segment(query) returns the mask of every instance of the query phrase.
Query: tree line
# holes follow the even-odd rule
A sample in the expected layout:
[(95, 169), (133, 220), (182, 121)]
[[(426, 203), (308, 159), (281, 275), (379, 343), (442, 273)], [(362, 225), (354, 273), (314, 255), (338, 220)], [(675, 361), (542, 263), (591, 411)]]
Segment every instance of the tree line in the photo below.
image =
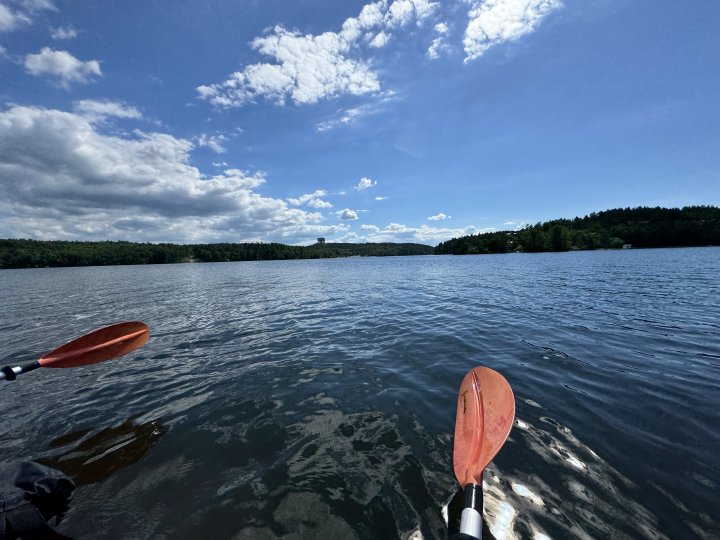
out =
[(605, 210), (580, 218), (554, 220), (529, 226), (517, 231), (501, 231), (461, 237), (441, 243), (436, 247), (413, 243), (326, 243), (307, 246), (293, 246), (277, 243), (159, 244), (112, 241), (95, 242), (0, 239), (0, 268), (15, 268), (152, 264), (328, 258), (363, 256), (385, 256), (447, 254), (472, 254), (609, 249), (617, 249), (627, 245), (638, 248), (720, 245), (720, 208), (709, 206), (690, 206), (679, 209), (675, 208), (645, 207)]
[(503, 231), (464, 236), (441, 243), (435, 249), (435, 254), (475, 254), (521, 252), (544, 252), (578, 250), (617, 249), (627, 245), (636, 248), (678, 247), (720, 245), (720, 208), (711, 206), (690, 206), (681, 208), (641, 207), (609, 210), (593, 213), (581, 218), (552, 220), (526, 227), (518, 231)]
[(138, 243), (123, 241), (86, 242), (82, 241), (50, 241), (6, 239), (0, 241), (0, 269), (15, 268), (159, 264), (194, 262), (210, 262), (329, 258), (361, 256), (428, 255), (434, 253), (434, 248), (423, 244), (403, 243), (368, 243), (364, 244), (338, 243), (317, 244), (310, 246), (293, 246), (276, 243), (231, 243), (186, 245)]

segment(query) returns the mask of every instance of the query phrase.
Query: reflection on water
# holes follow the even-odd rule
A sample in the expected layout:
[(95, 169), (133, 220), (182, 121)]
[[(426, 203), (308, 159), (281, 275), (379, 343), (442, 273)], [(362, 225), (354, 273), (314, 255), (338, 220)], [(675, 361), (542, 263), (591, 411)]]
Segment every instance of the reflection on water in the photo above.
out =
[(80, 485), (61, 531), (77, 538), (316, 538), (441, 539), (456, 526), (456, 483), (451, 462), (456, 393), (466, 371), (481, 363), (499, 370), (515, 389), (518, 419), (507, 443), (485, 473), (486, 539), (657, 538), (719, 538), (720, 442), (716, 411), (720, 408), (720, 250), (696, 249), (468, 257), (435, 257), (3, 271), (0, 301), (8, 314), (0, 323), (5, 358), (24, 362), (73, 336), (119, 319), (147, 321), (154, 335), (145, 348), (126, 358), (75, 370), (39, 371), (4, 387), (0, 410), (0, 461), (40, 459), (74, 477)]
[(168, 431), (159, 422), (150, 422), (143, 424), (135, 424), (133, 420), (128, 420), (117, 427), (107, 428), (88, 436), (90, 430), (86, 429), (75, 431), (49, 441), (49, 448), (61, 448), (64, 452), (38, 460), (46, 465), (60, 470), (72, 478), (78, 486), (99, 482), (109, 478), (120, 469), (133, 464), (140, 460), (151, 447)]

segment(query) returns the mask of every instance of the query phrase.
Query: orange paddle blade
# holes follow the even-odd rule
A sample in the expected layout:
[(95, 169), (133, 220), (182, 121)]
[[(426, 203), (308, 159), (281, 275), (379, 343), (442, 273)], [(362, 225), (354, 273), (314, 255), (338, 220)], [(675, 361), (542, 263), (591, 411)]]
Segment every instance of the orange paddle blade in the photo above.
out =
[(482, 472), (504, 444), (511, 430), (515, 414), (515, 402), (511, 387), (502, 375), (489, 368), (480, 366), (472, 369), (464, 378), (459, 391), (455, 431), (453, 461), (456, 478), (463, 488), (469, 483), (482, 485)]
[(149, 340), (149, 328), (144, 322), (135, 321), (115, 324), (92, 332), (74, 340), (48, 353), (38, 360), (39, 366), (54, 368), (76, 367), (100, 362), (124, 355), (144, 345)]

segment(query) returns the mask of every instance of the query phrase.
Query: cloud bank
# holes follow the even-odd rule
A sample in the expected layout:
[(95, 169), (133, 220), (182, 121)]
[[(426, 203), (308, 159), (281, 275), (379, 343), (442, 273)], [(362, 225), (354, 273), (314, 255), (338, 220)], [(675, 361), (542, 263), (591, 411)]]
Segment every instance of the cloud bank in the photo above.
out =
[[(325, 226), (323, 215), (316, 210), (331, 207), (324, 189), (285, 200), (263, 196), (259, 191), (266, 182), (265, 175), (228, 168), (217, 174), (206, 175), (191, 164), (191, 154), (198, 143), (164, 133), (135, 131), (130, 135), (105, 134), (103, 130), (117, 120), (142, 120), (142, 114), (136, 108), (120, 102), (84, 100), (75, 103), (72, 112), (36, 107), (13, 106), (0, 113), (0, 237), (87, 240), (115, 239), (157, 242), (218, 242), (277, 241), (291, 244), (306, 243), (319, 236), (351, 235), (337, 240), (381, 242), (393, 241), (435, 243), (479, 231), (474, 227), (453, 229), (427, 226), (414, 227), (392, 222), (383, 228), (362, 223), (357, 234), (348, 224), (359, 219), (359, 211), (346, 208), (335, 213), (339, 223)], [(296, 208), (305, 205), (309, 210)]]
[(344, 225), (325, 226), (321, 214), (288, 207), (286, 201), (262, 196), (257, 190), (266, 182), (263, 173), (250, 174), (236, 169), (226, 169), (220, 174), (206, 176), (189, 163), (194, 142), (166, 134), (135, 131), (134, 135), (123, 137), (104, 134), (100, 129), (116, 105), (118, 116), (133, 115), (132, 109), (108, 102), (78, 102), (73, 113), (36, 107), (14, 106), (0, 113), (0, 237), (51, 239), (127, 239), (142, 241), (206, 242), (219, 241), (280, 241), (295, 243), (317, 235), (327, 236), (347, 230)]
[(414, 242), (432, 244), (436, 244), (457, 237), (491, 231), (495, 229), (479, 229), (473, 226), (451, 229), (452, 228), (432, 227), (423, 224), (419, 227), (413, 227), (398, 223), (390, 223), (383, 228), (373, 225), (362, 225), (361, 229), (366, 234), (362, 235), (358, 235), (354, 241), (365, 242)]

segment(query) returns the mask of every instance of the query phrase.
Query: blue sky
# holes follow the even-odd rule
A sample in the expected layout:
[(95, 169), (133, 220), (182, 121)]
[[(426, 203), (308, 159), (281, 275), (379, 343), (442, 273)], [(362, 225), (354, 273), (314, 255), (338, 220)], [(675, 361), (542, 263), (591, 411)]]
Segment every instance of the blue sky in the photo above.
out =
[(720, 3), (709, 0), (684, 1), (536, 0), (378, 1), (231, 0), (130, 2), (38, 0), (0, 0), (0, 237), (49, 239), (196, 242), (274, 241), (308, 245), (321, 235), (331, 241), (407, 241), (431, 244), (479, 231), (513, 229), (531, 223), (611, 208), (644, 205), (676, 206), (720, 203)]

